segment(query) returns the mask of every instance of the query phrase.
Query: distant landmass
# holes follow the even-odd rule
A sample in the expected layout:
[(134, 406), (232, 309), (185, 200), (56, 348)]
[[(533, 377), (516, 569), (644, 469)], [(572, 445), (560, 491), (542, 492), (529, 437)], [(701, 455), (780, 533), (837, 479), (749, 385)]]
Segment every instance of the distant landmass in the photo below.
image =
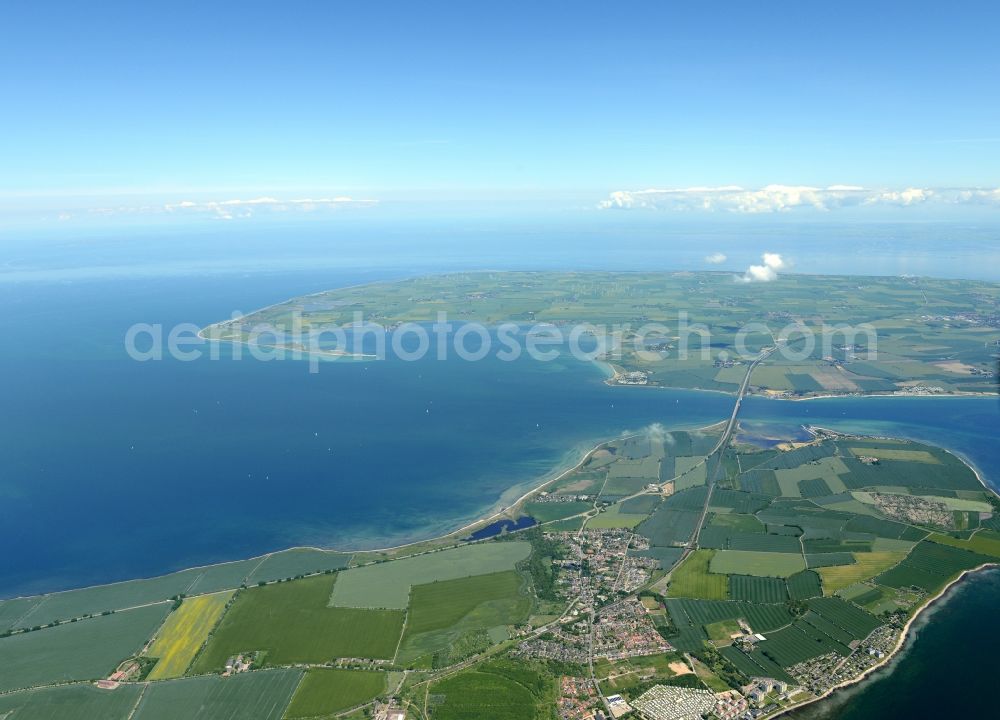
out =
[[(254, 327), (301, 328), (305, 337), (329, 328), (347, 326), (359, 319), (393, 329), (404, 323), (433, 323), (442, 315), (453, 324), (476, 322), (492, 327), (507, 322), (570, 328), (585, 324), (619, 333), (617, 347), (600, 356), (614, 366), (610, 382), (736, 392), (755, 353), (780, 339), (788, 349), (754, 371), (749, 392), (779, 397), (866, 394), (976, 394), (997, 392), (997, 359), (1000, 352), (1000, 286), (992, 283), (909, 277), (822, 276), (784, 274), (770, 282), (737, 282), (731, 273), (709, 272), (639, 273), (479, 272), (432, 276), (339, 289), (297, 298), (205, 329), (203, 336), (238, 342), (250, 341)], [(306, 351), (306, 346), (263, 332), (252, 339), (258, 345)], [(316, 349), (336, 356), (352, 354), (343, 348), (332, 351)]]

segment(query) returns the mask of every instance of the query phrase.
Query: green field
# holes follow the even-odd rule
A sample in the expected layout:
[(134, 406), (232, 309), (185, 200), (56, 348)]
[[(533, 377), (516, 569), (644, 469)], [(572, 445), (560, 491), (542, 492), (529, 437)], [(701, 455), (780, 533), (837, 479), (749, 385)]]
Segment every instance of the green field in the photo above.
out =
[(785, 603), (775, 604), (767, 604), (716, 600), (682, 599), (668, 598), (665, 603), (677, 635), (672, 635), (667, 639), (678, 651), (689, 652), (700, 650), (709, 637), (707, 627), (724, 621), (742, 618), (748, 622), (755, 632), (767, 633), (788, 625), (794, 620)]
[(259, 563), (259, 558), (182, 571), (157, 578), (131, 581), (40, 596), (40, 601), (16, 623), (15, 628), (28, 628), (90, 615), (98, 615), (107, 611), (125, 609), (167, 600), (179, 594), (193, 595), (237, 588)]
[(707, 478), (707, 470), (704, 457), (677, 457), (675, 460), (675, 477), (674, 482), (675, 492), (677, 492), (694, 487), (705, 485)]
[[(844, 566), (853, 565), (857, 562), (855, 558), (860, 555), (869, 554), (870, 546), (861, 548), (862, 552), (858, 553), (853, 553), (846, 550), (842, 551), (836, 551), (812, 553), (808, 553), (806, 556), (807, 567), (811, 569), (817, 569), (836, 566)], [(837, 543), (830, 548), (846, 548), (850, 546)]]
[(79, 680), (90, 680), (102, 678), (114, 671), (120, 662), (137, 653), (160, 625), (170, 610), (170, 603), (163, 603), (15, 635), (0, 640), (0, 691), (4, 691)]
[(716, 642), (731, 642), (731, 636), (740, 632), (741, 628), (736, 620), (724, 620), (705, 625), (705, 630), (709, 639)]
[(717, 552), (713, 550), (695, 550), (672, 572), (667, 593), (669, 597), (680, 597), (722, 600), (728, 598), (728, 581), (725, 575), (710, 574), (709, 568)]
[(719, 527), (736, 532), (749, 533), (763, 533), (765, 529), (763, 524), (755, 516), (751, 515), (730, 513), (713, 516), (710, 523), (710, 527)]
[(465, 671), (436, 683), (429, 690), (436, 701), (430, 715), (433, 720), (547, 720), (553, 716), (551, 706), (555, 700), (554, 689), (550, 680), (544, 675), (523, 664), (501, 661), (477, 666), (474, 670)]
[(193, 672), (216, 672), (222, 669), (227, 658), (240, 652), (265, 651), (264, 663), (271, 665), (327, 662), (340, 657), (393, 658), (401, 634), (404, 616), (403, 611), (327, 607), (337, 575), (320, 575), (300, 580), (252, 588), (239, 593), (193, 666)]
[(525, 504), (524, 512), (533, 517), (540, 523), (567, 518), (593, 509), (593, 503), (573, 501), (571, 502), (530, 502)]
[(587, 521), (587, 529), (608, 529), (633, 528), (637, 526), (647, 518), (648, 514), (631, 514), (622, 512), (622, 504), (617, 504), (609, 507), (603, 512)]
[(650, 482), (657, 482), (659, 477), (659, 461), (657, 457), (649, 455), (640, 459), (630, 460), (621, 458), (609, 466), (609, 480), (624, 478), (638, 478)]
[(551, 493), (563, 495), (596, 495), (605, 482), (607, 472), (598, 468), (603, 464), (611, 463), (615, 457), (606, 454), (598, 456), (602, 451), (598, 451), (587, 460), (584, 468), (569, 474), (548, 488)]
[(386, 691), (386, 676), (384, 672), (322, 668), (315, 668), (307, 671), (299, 685), (284, 716), (285, 720), (297, 720), (307, 718), (326, 717), (370, 701)]
[(1000, 534), (990, 531), (980, 531), (967, 540), (963, 540), (937, 533), (932, 534), (928, 539), (934, 542), (994, 557), (1000, 559)]
[(850, 655), (850, 648), (815, 629), (810, 624), (803, 621), (797, 621), (788, 627), (768, 634), (766, 640), (757, 645), (761, 653), (779, 666), (786, 668), (809, 659), (832, 652), (845, 656)]
[(655, 481), (648, 478), (622, 477), (624, 478), (609, 478), (601, 492), (601, 499), (612, 501), (619, 498), (635, 494), (646, 488), (649, 483)]
[(242, 673), (226, 678), (205, 676), (152, 683), (147, 687), (133, 717), (123, 716), (119, 720), (242, 720), (280, 720), (302, 676), (302, 671), (295, 669), (276, 669)]
[(746, 575), (729, 575), (729, 595), (731, 599), (759, 603), (782, 603), (788, 599), (788, 592), (785, 581), (776, 577), (762, 577)]
[(653, 546), (668, 547), (687, 543), (690, 539), (697, 526), (700, 514), (696, 509), (677, 509), (675, 505), (668, 504), (677, 496), (673, 496), (665, 502), (647, 519), (638, 526), (637, 532), (649, 539)]
[(735, 514), (746, 517), (753, 513), (763, 509), (771, 502), (771, 498), (763, 495), (757, 495), (739, 490), (722, 487), (716, 487), (711, 499), (710, 511), (714, 513)]
[(406, 609), (411, 585), (512, 570), (517, 563), (527, 558), (531, 551), (531, 544), (521, 541), (497, 543), (478, 543), (389, 562), (354, 568), (341, 573), (330, 597), (330, 605), (345, 608), (371, 608)]
[(30, 598), (18, 598), (0, 601), (0, 633), (4, 632), (14, 626), (21, 617), (29, 612), (44, 599), (36, 596)]
[[(982, 491), (982, 486), (972, 469), (952, 454), (930, 446), (910, 442), (902, 448), (895, 448), (891, 454), (895, 457), (905, 452), (908, 459), (884, 459), (875, 464), (867, 464), (852, 456), (846, 454), (852, 449), (844, 446), (847, 442), (836, 443), (844, 454), (843, 460), (851, 474), (842, 478), (849, 490), (860, 490), (868, 488), (882, 488), (891, 492), (906, 489), (913, 491), (927, 490), (950, 491)], [(863, 450), (855, 448), (859, 453)]]
[(881, 624), (876, 618), (869, 613), (837, 597), (824, 597), (808, 600), (807, 604), (811, 611), (819, 615), (827, 621), (847, 632), (849, 636), (855, 639), (863, 639)]
[(525, 582), (516, 571), (503, 572), (413, 586), (405, 633), (398, 660), (402, 663), (408, 662), (422, 655), (442, 651), (457, 643), (462, 635), (525, 622), (531, 609), (532, 602), (525, 587)]
[(268, 555), (254, 570), (247, 579), (247, 585), (254, 585), (261, 581), (268, 582), (305, 575), (346, 568), (352, 555), (309, 548), (296, 548)]
[(891, 460), (906, 461), (935, 464), (941, 464), (940, 460), (926, 450), (903, 449), (896, 447), (880, 447), (867, 446), (863, 447), (849, 447), (849, 451), (856, 457), (866, 456), (875, 457), (881, 460)]
[(737, 550), (762, 552), (799, 554), (803, 550), (798, 537), (792, 535), (753, 533), (734, 533), (729, 536), (728, 549)]
[(7, 720), (126, 720), (139, 698), (142, 688), (137, 685), (122, 686), (113, 693), (88, 685), (67, 685), (0, 695), (0, 718)]
[(753, 575), (763, 577), (775, 577), (786, 578), (806, 568), (805, 561), (801, 555), (786, 553), (760, 552), (732, 550), (722, 550), (716, 552), (710, 563), (710, 572), (722, 575), (731, 574)]
[(895, 567), (878, 576), (876, 581), (880, 584), (895, 588), (916, 587), (930, 593), (936, 592), (961, 572), (997, 560), (992, 557), (934, 542), (922, 541), (916, 545), (904, 561)]
[(649, 516), (659, 505), (662, 499), (657, 495), (642, 495), (630, 499), (620, 503), (620, 509), (622, 513), (627, 514)]
[(790, 599), (795, 600), (801, 600), (822, 595), (822, 590), (821, 579), (815, 571), (808, 570), (792, 575), (786, 579), (786, 585)]
[[(752, 656), (745, 653), (734, 646), (722, 647), (719, 652), (722, 656), (747, 677), (768, 676), (787, 681), (792, 682), (792, 678), (786, 675), (780, 667), (775, 665), (758, 653)], [(777, 668), (778, 672), (774, 672), (773, 668)]]

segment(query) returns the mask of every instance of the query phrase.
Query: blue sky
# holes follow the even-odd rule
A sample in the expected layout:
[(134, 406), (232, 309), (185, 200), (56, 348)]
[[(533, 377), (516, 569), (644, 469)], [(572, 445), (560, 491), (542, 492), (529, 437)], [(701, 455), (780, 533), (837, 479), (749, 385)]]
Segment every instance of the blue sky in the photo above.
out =
[[(0, 33), (0, 98), (0, 224), (163, 216), (232, 217), (317, 209), (288, 201), (313, 199), (323, 211), (452, 213), (464, 211), (588, 213), (600, 208), (710, 214), (781, 211), (926, 217), (995, 214), (999, 208), (1000, 136), (1000, 57), (996, 36), (1000, 15), (998, 3), (749, 3), (447, 3), (74, 3), (7, 3)], [(812, 193), (764, 190), (772, 185), (813, 188)], [(686, 191), (681, 195), (632, 195), (646, 189)], [(929, 191), (927, 197), (900, 194), (910, 189)]]

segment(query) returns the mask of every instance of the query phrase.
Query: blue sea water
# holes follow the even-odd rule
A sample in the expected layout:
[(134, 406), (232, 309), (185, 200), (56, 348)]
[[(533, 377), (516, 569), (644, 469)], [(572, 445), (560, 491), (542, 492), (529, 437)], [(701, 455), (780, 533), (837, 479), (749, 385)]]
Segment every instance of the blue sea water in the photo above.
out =
[(730, 400), (721, 394), (683, 393), (675, 397), (612, 392), (595, 366), (574, 363), (401, 361), (324, 363), (319, 373), (309, 374), (307, 362), (259, 362), (252, 359), (136, 362), (126, 355), (122, 339), (131, 322), (203, 324), (301, 292), (362, 281), (366, 276), (325, 274), (321, 276), (237, 276), (42, 283), (0, 289), (12, 312), (3, 313), (0, 331), (9, 341), (0, 357), (5, 412), (0, 417), (0, 547), (15, 548), (0, 566), (0, 594), (9, 595), (151, 575), (186, 566), (239, 558), (302, 543), (358, 549), (424, 538), (473, 519), (513, 487), (544, 475), (592, 441), (657, 421), (676, 426), (712, 423), (727, 413)]
[[(669, 427), (700, 427), (728, 416), (732, 398), (716, 393), (607, 387), (597, 366), (565, 359), (546, 364), (525, 358), (516, 362), (400, 361), (326, 363), (313, 375), (304, 361), (209, 360), (136, 362), (126, 355), (122, 337), (133, 322), (200, 325), (301, 293), (395, 275), (385, 268), (372, 272), (216, 275), (1, 285), (0, 333), (7, 339), (0, 361), (5, 411), (0, 418), (0, 547), (14, 548), (0, 568), (0, 594), (5, 596), (152, 575), (187, 566), (245, 557), (293, 545), (368, 548), (420, 539), (463, 525), (520, 487), (552, 471), (601, 439), (658, 422)], [(933, 441), (965, 454), (994, 482), (1000, 475), (1000, 453), (995, 438), (1000, 416), (995, 400), (866, 398), (789, 403), (753, 399), (745, 404), (744, 419), (794, 428), (806, 422)]]

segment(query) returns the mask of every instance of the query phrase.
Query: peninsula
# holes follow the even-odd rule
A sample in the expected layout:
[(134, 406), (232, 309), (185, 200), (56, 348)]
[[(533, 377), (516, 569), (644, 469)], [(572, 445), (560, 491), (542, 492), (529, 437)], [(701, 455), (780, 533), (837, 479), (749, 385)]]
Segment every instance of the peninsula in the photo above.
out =
[[(336, 329), (376, 325), (390, 332), (411, 323), (429, 327), (443, 317), (455, 330), (466, 322), (494, 328), (504, 324), (560, 330), (565, 341), (576, 328), (578, 335), (594, 335), (601, 351), (591, 354), (613, 366), (610, 383), (737, 392), (750, 362), (762, 348), (781, 343), (785, 349), (753, 372), (748, 387), (749, 393), (784, 398), (876, 394), (929, 395), (954, 394), (996, 394), (1000, 346), (1000, 286), (992, 283), (912, 277), (821, 276), (784, 274), (770, 283), (746, 283), (725, 272), (479, 272), (420, 277), (333, 290), (296, 298), (203, 329), (202, 337), (302, 352), (308, 350), (306, 338)], [(313, 352), (349, 355), (358, 348), (331, 347), (319, 342)]]

